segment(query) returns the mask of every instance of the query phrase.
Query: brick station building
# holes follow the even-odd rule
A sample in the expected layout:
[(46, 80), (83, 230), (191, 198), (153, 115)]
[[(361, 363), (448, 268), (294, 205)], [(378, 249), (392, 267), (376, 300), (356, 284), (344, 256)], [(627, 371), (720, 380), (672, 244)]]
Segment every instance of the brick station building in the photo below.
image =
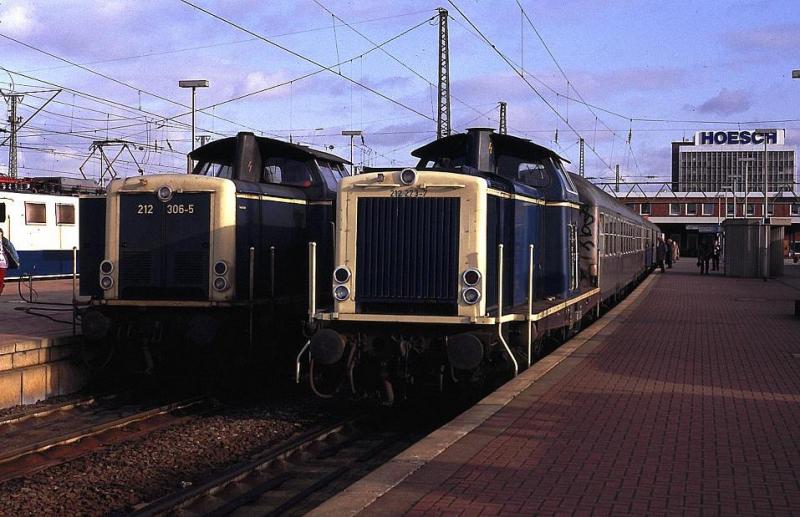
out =
[(672, 181), (661, 183), (645, 182), (616, 185), (606, 183), (599, 186), (660, 227), (665, 235), (679, 243), (682, 255), (695, 256), (701, 234), (719, 234), (721, 222), (728, 218), (763, 218), (764, 186), (766, 179), (769, 211), (768, 216), (773, 224), (785, 225), (784, 250), (787, 255), (790, 249), (800, 250), (800, 185), (797, 180), (796, 146), (785, 143), (785, 130), (780, 129), (731, 130), (697, 131), (692, 140), (672, 142)]
[[(746, 204), (744, 193), (674, 192), (667, 190), (656, 193), (637, 192), (615, 193), (621, 202), (659, 226), (667, 237), (679, 243), (682, 256), (696, 256), (700, 234), (715, 234), (719, 232), (721, 222), (728, 218), (737, 217), (763, 218), (763, 193), (748, 193)], [(791, 224), (786, 226), (784, 240), (784, 250), (787, 255), (791, 246), (800, 246), (800, 197), (790, 191), (777, 194), (769, 194), (768, 215), (774, 223)]]

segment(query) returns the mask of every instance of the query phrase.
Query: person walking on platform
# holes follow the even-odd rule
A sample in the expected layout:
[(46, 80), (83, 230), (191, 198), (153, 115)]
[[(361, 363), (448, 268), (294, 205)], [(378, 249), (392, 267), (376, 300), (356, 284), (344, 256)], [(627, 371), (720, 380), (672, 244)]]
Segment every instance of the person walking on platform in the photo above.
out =
[(698, 254), (698, 260), (697, 264), (700, 268), (700, 274), (709, 274), (709, 261), (711, 258), (713, 251), (712, 245), (707, 238), (702, 238), (699, 245)]
[(712, 271), (719, 271), (719, 264), (721, 249), (719, 239), (714, 239), (711, 258), (712, 260)]
[(3, 230), (0, 228), (0, 294), (2, 294), (4, 287), (5, 276), (7, 269), (15, 269), (19, 267), (19, 257), (14, 247), (9, 240), (4, 237)]
[(656, 260), (657, 268), (658, 266), (663, 274), (665, 271), (665, 261), (667, 250), (666, 244), (662, 238), (658, 237), (657, 241), (656, 252)]
[(672, 258), (673, 262), (677, 262), (679, 260), (680, 256), (680, 248), (678, 242), (678, 241), (673, 240), (672, 243)]
[(670, 239), (666, 239), (666, 247), (665, 260), (667, 268), (672, 268), (673, 261), (674, 247), (674, 242)]

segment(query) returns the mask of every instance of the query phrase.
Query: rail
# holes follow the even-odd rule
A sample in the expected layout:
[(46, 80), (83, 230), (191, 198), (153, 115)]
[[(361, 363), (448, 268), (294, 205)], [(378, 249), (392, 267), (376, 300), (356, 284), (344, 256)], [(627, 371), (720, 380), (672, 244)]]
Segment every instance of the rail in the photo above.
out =
[[(293, 479), (305, 478), (308, 484), (288, 497), (284, 495), (268, 514), (277, 514), (293, 506), (321, 487), (347, 472), (348, 468), (341, 466), (332, 468), (315, 479), (308, 479), (309, 473), (292, 474), (293, 462), (300, 471), (305, 464), (303, 459), (327, 462), (345, 447), (353, 443), (359, 434), (357, 427), (360, 416), (341, 420), (329, 425), (310, 430), (289, 441), (269, 449), (256, 458), (236, 465), (205, 483), (160, 498), (135, 508), (131, 515), (150, 516), (190, 513), (195, 506), (203, 514), (224, 515), (253, 502), (272, 490), (281, 488), (282, 492), (286, 492), (284, 484)], [(213, 498), (213, 502), (206, 499)]]
[[(99, 440), (81, 441), (90, 437), (98, 437), (104, 433), (182, 410), (201, 405), (205, 399), (198, 397), (167, 404), (119, 417), (79, 426), (67, 431), (60, 431), (64, 424), (63, 420), (55, 420), (53, 427), (56, 431), (49, 436), (18, 446), (3, 450), (0, 454), (0, 483), (46, 468), (66, 462), (89, 453), (104, 445)], [(97, 399), (89, 398), (81, 401), (67, 403), (63, 405), (0, 422), (5, 425), (12, 425), (31, 418), (42, 418), (58, 412), (66, 411), (92, 404)], [(46, 425), (37, 425), (35, 434), (49, 432)], [(28, 461), (33, 454), (46, 456), (38, 461)], [(164, 427), (168, 423), (163, 421), (153, 424), (153, 429)], [(61, 448), (73, 446), (73, 450), (66, 451)], [(56, 451), (51, 455), (47, 455), (52, 450)]]

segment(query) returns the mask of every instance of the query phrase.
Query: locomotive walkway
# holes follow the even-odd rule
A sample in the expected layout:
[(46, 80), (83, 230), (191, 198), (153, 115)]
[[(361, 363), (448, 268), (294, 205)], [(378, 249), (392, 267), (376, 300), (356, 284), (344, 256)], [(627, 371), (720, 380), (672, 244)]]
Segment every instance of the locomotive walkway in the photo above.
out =
[(692, 259), (684, 259), (665, 274), (654, 273), (618, 308), (470, 410), (312, 512), (318, 515), (523, 515), (560, 513), (595, 514), (791, 514), (800, 508), (800, 319), (793, 318), (795, 299), (800, 299), (800, 265), (787, 265), (784, 278), (767, 281), (699, 275)]

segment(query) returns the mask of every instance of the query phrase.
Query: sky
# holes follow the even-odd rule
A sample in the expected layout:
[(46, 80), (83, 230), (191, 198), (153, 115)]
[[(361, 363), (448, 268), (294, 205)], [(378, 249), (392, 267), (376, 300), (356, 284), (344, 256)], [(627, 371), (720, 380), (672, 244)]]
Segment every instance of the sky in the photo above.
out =
[[(208, 79), (210, 87), (197, 90), (197, 134), (216, 139), (245, 131), (304, 144), (349, 158), (351, 140), (340, 133), (351, 128), (363, 131), (364, 140), (355, 139), (354, 162), (375, 167), (413, 165), (412, 150), (436, 138), (438, 34), (437, 7), (448, 11), (452, 132), (472, 127), (498, 127), (500, 100), (508, 104), (508, 132), (550, 147), (579, 167), (579, 138), (584, 138), (586, 175), (600, 182), (613, 178), (617, 163), (625, 181), (666, 180), (670, 177), (670, 142), (712, 129), (785, 128), (787, 145), (800, 142), (800, 80), (791, 80), (791, 69), (800, 67), (800, 2), (790, 0), (694, 2), (635, 0), (482, 0), (362, 2), (343, 0), (165, 0), (161, 1), (107, 0), (0, 0), (0, 90), (24, 95), (17, 111), (26, 124), (19, 132), (19, 172), (21, 176), (58, 175), (97, 178), (101, 171), (96, 141), (124, 141), (102, 147), (110, 159), (120, 152), (113, 171), (120, 176), (183, 172), (191, 143), (190, 90), (178, 88), (181, 79)], [(0, 149), (0, 173), (8, 163), (8, 143)], [(4, 116), (0, 129), (9, 129)]]

